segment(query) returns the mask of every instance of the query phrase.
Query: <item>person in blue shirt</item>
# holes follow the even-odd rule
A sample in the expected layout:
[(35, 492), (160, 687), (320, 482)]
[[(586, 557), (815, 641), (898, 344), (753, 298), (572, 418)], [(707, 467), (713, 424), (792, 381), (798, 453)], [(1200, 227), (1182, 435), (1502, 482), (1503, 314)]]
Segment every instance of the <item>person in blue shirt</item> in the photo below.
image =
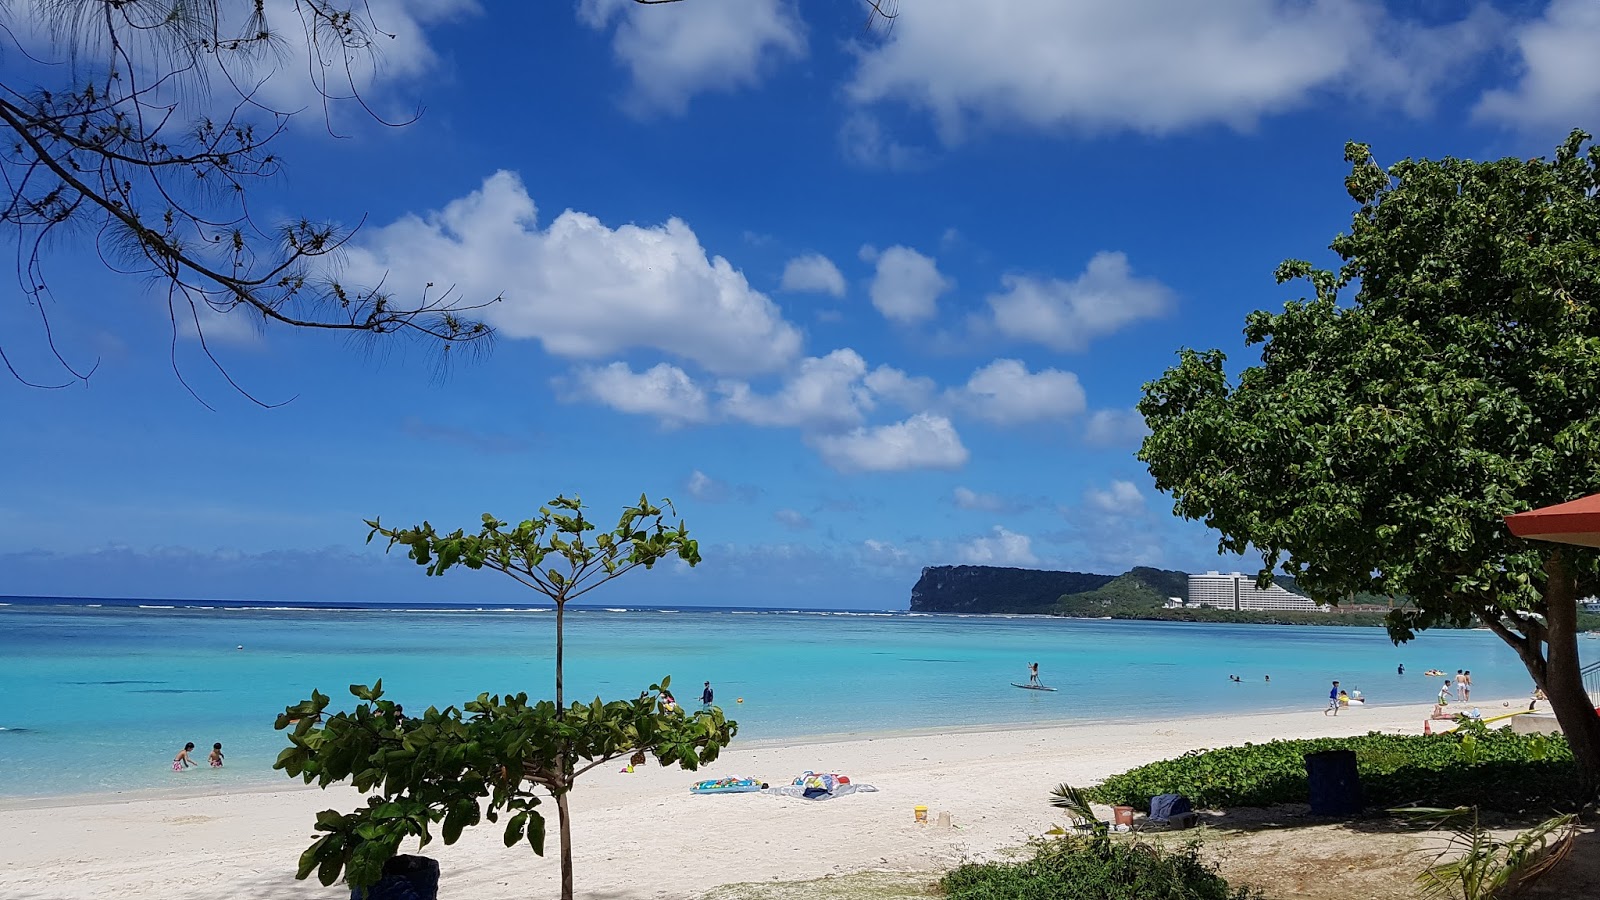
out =
[(1333, 681), (1329, 696), (1329, 707), (1324, 711), (1325, 715), (1331, 714), (1337, 716), (1340, 707), (1339, 692), (1339, 681)]

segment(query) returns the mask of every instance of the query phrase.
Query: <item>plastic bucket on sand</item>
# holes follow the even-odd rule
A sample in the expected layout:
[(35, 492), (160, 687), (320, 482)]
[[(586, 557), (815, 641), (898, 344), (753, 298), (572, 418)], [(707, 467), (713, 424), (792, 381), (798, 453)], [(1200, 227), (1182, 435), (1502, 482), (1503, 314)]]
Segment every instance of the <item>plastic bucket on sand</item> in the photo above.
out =
[(1114, 824), (1120, 826), (1131, 826), (1133, 822), (1134, 808), (1130, 806), (1116, 806), (1113, 808), (1114, 816)]
[(914, 807), (914, 821), (918, 823), (926, 823), (928, 808), (923, 805), (918, 805)]

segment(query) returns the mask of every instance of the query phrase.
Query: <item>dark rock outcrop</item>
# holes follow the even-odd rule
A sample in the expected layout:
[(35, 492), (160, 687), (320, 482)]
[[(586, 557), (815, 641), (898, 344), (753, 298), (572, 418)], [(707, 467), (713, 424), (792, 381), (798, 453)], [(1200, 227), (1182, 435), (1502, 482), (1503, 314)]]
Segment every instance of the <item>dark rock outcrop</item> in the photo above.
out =
[(984, 566), (927, 566), (911, 592), (910, 610), (914, 612), (968, 613), (1051, 613), (1062, 596), (1095, 590), (1112, 581), (1115, 576), (1085, 573)]

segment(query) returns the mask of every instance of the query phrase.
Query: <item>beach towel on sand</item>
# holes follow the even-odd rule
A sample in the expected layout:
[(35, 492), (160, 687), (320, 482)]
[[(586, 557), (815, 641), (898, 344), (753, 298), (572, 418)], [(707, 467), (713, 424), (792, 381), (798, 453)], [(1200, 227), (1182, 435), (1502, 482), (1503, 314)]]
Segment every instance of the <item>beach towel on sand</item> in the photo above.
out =
[(878, 790), (873, 786), (853, 783), (848, 777), (834, 773), (816, 773), (808, 771), (792, 780), (791, 784), (767, 788), (763, 793), (778, 796), (785, 796), (816, 800), (824, 800), (859, 792), (874, 792)]

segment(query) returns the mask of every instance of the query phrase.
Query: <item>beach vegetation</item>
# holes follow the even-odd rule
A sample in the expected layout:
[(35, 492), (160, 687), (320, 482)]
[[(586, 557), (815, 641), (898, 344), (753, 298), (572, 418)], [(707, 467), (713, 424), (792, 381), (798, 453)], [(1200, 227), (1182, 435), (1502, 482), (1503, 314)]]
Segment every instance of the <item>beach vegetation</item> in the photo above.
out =
[(525, 842), (540, 856), (545, 851), (546, 819), (539, 806), (548, 798), (556, 807), (563, 900), (573, 898), (572, 834), (568, 797), (578, 777), (611, 761), (644, 757), (691, 770), (716, 758), (738, 729), (716, 706), (690, 713), (665, 699), (668, 677), (631, 699), (566, 703), (563, 679), (565, 609), (570, 602), (635, 569), (649, 569), (669, 560), (692, 566), (700, 561), (698, 546), (683, 521), (669, 522), (670, 501), (652, 502), (646, 496), (623, 510), (615, 528), (599, 532), (578, 497), (558, 497), (515, 526), (485, 513), (479, 531), (440, 533), (429, 523), (394, 529), (372, 519), (369, 540), (382, 536), (435, 577), (457, 567), (498, 571), (548, 598), (554, 606), (555, 660), (553, 699), (529, 700), (527, 693), (480, 695), (464, 704), (409, 717), (383, 694), (381, 682), (349, 687), (357, 706), (328, 715), (329, 697), (319, 692), (284, 711), (275, 724), (290, 740), (274, 768), (322, 787), (345, 781), (369, 796), (365, 805), (347, 813), (327, 809), (316, 817), (318, 836), (301, 857), (297, 878), (316, 873), (324, 885), (343, 877), (356, 889), (374, 885), (404, 840), (415, 838), (425, 847), (436, 829), (445, 844), (454, 843), (468, 826), (503, 820), (506, 847)]
[(1260, 359), (1230, 378), (1221, 350), (1181, 350), (1178, 363), (1145, 387), (1138, 407), (1151, 431), (1138, 452), (1160, 490), (1174, 496), (1174, 512), (1218, 531), (1220, 553), (1262, 555), (1262, 582), (1278, 569), (1315, 599), (1336, 603), (1361, 593), (1407, 598), (1386, 613), (1385, 626), (1397, 644), (1430, 627), (1482, 623), (1515, 650), (1535, 684), (1545, 691), (1578, 765), (1572, 801), (1592, 799), (1600, 779), (1600, 719), (1583, 687), (1577, 648), (1577, 598), (1600, 593), (1600, 555), (1593, 550), (1515, 538), (1507, 529), (1504, 516), (1600, 492), (1600, 241), (1600, 152), (1584, 132), (1574, 131), (1549, 159), (1408, 159), (1384, 169), (1365, 144), (1347, 144), (1345, 188), (1357, 205), (1350, 229), (1330, 244), (1342, 265), (1332, 271), (1295, 259), (1278, 266), (1277, 280), (1308, 283), (1311, 297), (1247, 316), (1243, 335)]
[(1557, 866), (1573, 849), (1579, 819), (1572, 813), (1560, 814), (1501, 840), (1482, 824), (1477, 807), (1407, 808), (1389, 810), (1394, 814), (1447, 832), (1446, 842), (1431, 851), (1432, 861), (1417, 878), (1423, 900), (1493, 900), (1525, 888)]
[(1054, 900), (1061, 897), (1082, 900), (1253, 900), (1260, 895), (1244, 887), (1232, 887), (1213, 866), (1200, 860), (1198, 844), (1189, 844), (1177, 849), (1164, 849), (1132, 839), (1117, 839), (1103, 834), (1090, 836), (1076, 835), (1035, 840), (1030, 858), (1016, 862), (967, 863), (946, 874), (940, 883), (948, 900)]
[(1512, 814), (1575, 808), (1579, 776), (1569, 745), (1561, 736), (1521, 735), (1504, 728), (1425, 735), (1395, 735), (1375, 732), (1356, 737), (1289, 740), (1189, 752), (1175, 758), (1143, 765), (1111, 777), (1085, 791), (1094, 802), (1148, 808), (1150, 797), (1170, 793), (1183, 794), (1198, 808), (1220, 809), (1309, 802), (1309, 786), (1304, 761), (1306, 754), (1334, 750), (1354, 750), (1366, 802), (1381, 807), (1410, 806), (1444, 807), (1471, 806)]

